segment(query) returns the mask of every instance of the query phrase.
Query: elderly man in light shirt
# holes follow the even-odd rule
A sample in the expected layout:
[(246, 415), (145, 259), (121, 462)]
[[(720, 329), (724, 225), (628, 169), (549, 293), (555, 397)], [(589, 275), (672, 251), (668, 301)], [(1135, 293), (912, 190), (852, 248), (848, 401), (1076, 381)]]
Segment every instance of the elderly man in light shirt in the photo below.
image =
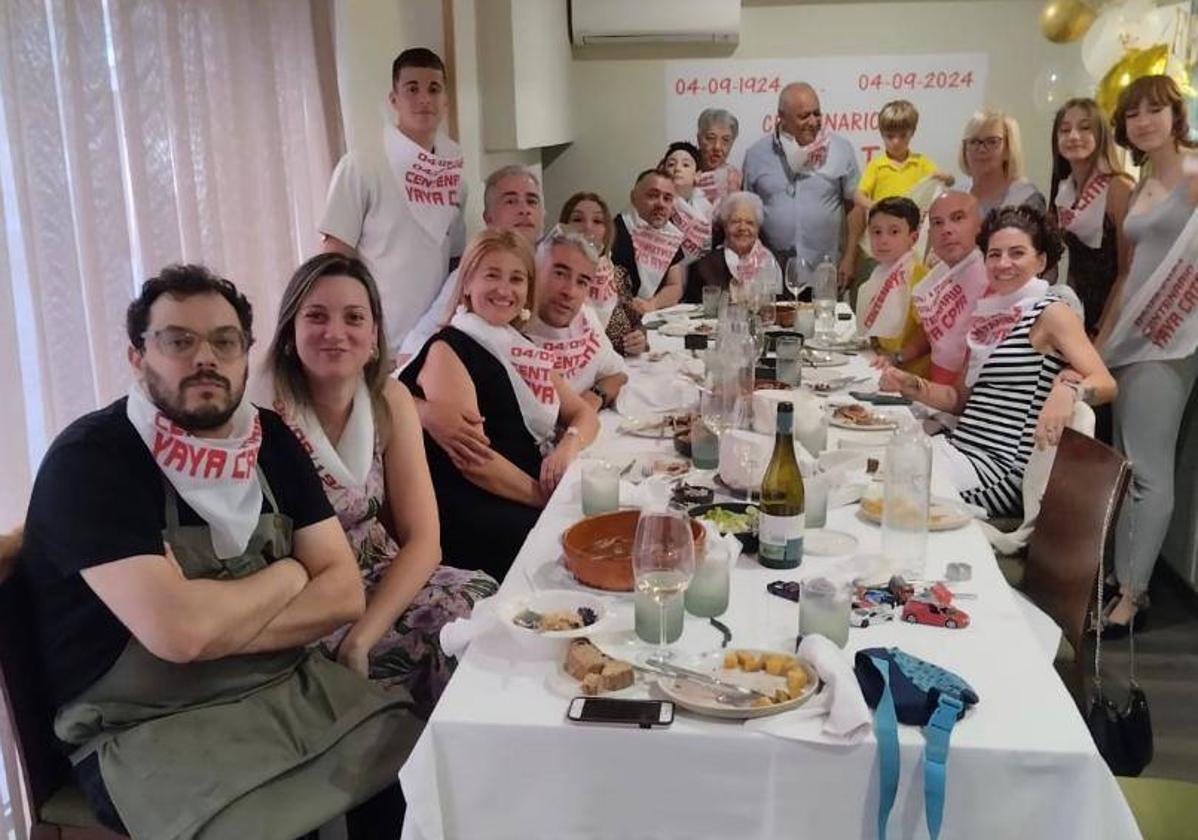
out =
[(599, 411), (613, 405), (620, 389), (628, 378), (623, 360), (613, 347), (592, 308), (586, 305), (599, 256), (593, 245), (582, 234), (558, 225), (538, 245), (536, 260), (536, 310), (525, 331), (533, 340), (557, 354), (556, 368), (575, 391)]
[[(779, 95), (776, 128), (747, 149), (743, 165), (743, 188), (758, 194), (766, 205), (761, 237), (783, 266), (794, 255), (814, 264), (826, 256), (838, 263), (838, 273), (843, 283), (854, 275), (857, 255), (850, 253), (841, 254), (841, 229), (847, 211), (851, 209), (860, 174), (853, 147), (843, 136), (830, 132), (823, 122), (819, 96), (808, 83), (798, 82), (786, 85)], [(852, 215), (852, 224), (864, 224), (860, 214)]]

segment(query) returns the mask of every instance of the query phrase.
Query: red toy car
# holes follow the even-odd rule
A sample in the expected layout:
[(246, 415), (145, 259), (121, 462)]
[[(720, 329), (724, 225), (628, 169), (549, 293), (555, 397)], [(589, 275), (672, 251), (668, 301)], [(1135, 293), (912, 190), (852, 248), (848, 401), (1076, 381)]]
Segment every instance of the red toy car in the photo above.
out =
[(907, 601), (903, 608), (902, 619), (907, 622), (924, 624), (934, 626), (941, 626), (951, 629), (963, 628), (969, 625), (970, 619), (968, 615), (961, 610), (951, 606), (938, 604), (928, 601), (911, 599)]

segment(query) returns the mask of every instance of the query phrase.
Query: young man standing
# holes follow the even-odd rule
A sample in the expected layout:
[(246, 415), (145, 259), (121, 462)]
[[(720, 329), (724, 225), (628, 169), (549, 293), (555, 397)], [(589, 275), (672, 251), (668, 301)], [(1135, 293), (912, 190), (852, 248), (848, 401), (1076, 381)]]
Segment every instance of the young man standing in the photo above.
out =
[(438, 131), (448, 108), (445, 66), (439, 57), (426, 48), (404, 50), (393, 63), (391, 91), (388, 98), (395, 122), (384, 127), (383, 150), (375, 153), (351, 151), (338, 164), (331, 181), (321, 230), (326, 248), (364, 259), (381, 289), (390, 350), (397, 354), (406, 334), (433, 302), (448, 272), (451, 257), (459, 256), (464, 247), (465, 229), (462, 211), (466, 197), (460, 148)]
[(421, 729), (405, 691), (387, 693), (308, 646), (364, 612), (364, 595), (355, 559), (308, 456), (277, 415), (243, 400), (252, 338), (250, 305), (232, 284), (197, 266), (171, 266), (146, 283), (128, 311), (129, 359), (136, 379), (127, 396), (74, 422), (55, 440), (40, 466), (29, 506), (21, 565), (29, 584), (37, 624), (31, 630), (55, 709), (54, 732), (70, 751), (76, 777), (100, 822), (134, 837), (295, 838), (345, 811), (351, 839), (396, 836), (404, 807), (395, 776)]

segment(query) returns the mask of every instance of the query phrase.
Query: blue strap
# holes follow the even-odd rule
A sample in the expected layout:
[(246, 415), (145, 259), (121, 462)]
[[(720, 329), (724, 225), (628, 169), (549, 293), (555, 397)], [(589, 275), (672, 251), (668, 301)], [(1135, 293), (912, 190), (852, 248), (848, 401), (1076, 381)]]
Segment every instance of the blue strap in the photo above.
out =
[(886, 830), (888, 819), (896, 798), (900, 772), (900, 754), (897, 727), (897, 716), (890, 684), (890, 662), (885, 658), (869, 656), (883, 680), (883, 690), (875, 711), (875, 733), (879, 754), (879, 785), (878, 834), (879, 840), (886, 840)]
[(923, 732), (926, 741), (924, 761), (925, 813), (931, 840), (937, 840), (941, 826), (946, 794), (947, 764), (951, 732), (963, 710), (963, 703), (957, 696), (941, 692), (938, 704)]

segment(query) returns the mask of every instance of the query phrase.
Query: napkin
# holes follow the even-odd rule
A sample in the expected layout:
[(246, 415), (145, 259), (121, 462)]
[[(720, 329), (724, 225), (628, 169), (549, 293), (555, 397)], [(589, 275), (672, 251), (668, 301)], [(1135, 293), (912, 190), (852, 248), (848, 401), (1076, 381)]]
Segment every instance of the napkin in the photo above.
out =
[(456, 658), (460, 656), (474, 639), (488, 632), (498, 624), (498, 617), (495, 611), (495, 598), (490, 597), (477, 601), (469, 617), (459, 618), (442, 626), (439, 635), (440, 645), (445, 654)]
[(666, 365), (666, 369), (661, 374), (651, 373), (631, 378), (620, 390), (616, 402), (617, 412), (626, 417), (638, 418), (669, 411), (689, 409), (698, 402), (698, 389), (694, 383), (679, 377), (677, 365)]
[(743, 545), (735, 534), (721, 535), (718, 528), (714, 522), (704, 519), (699, 519), (706, 533), (705, 540), (705, 551), (708, 557), (715, 556), (713, 552), (717, 551), (722, 547), (727, 554), (729, 564), (735, 563), (742, 551)]
[[(858, 685), (849, 655), (825, 637), (818, 635), (809, 635), (804, 638), (798, 649), (799, 656), (809, 662), (825, 684), (823, 690), (803, 705), (791, 712), (746, 721), (744, 727), (780, 737), (825, 742), (829, 740), (848, 745), (860, 743), (871, 729), (873, 717)], [(820, 738), (812, 738), (813, 732), (810, 726), (804, 725), (808, 720), (823, 718)]]

